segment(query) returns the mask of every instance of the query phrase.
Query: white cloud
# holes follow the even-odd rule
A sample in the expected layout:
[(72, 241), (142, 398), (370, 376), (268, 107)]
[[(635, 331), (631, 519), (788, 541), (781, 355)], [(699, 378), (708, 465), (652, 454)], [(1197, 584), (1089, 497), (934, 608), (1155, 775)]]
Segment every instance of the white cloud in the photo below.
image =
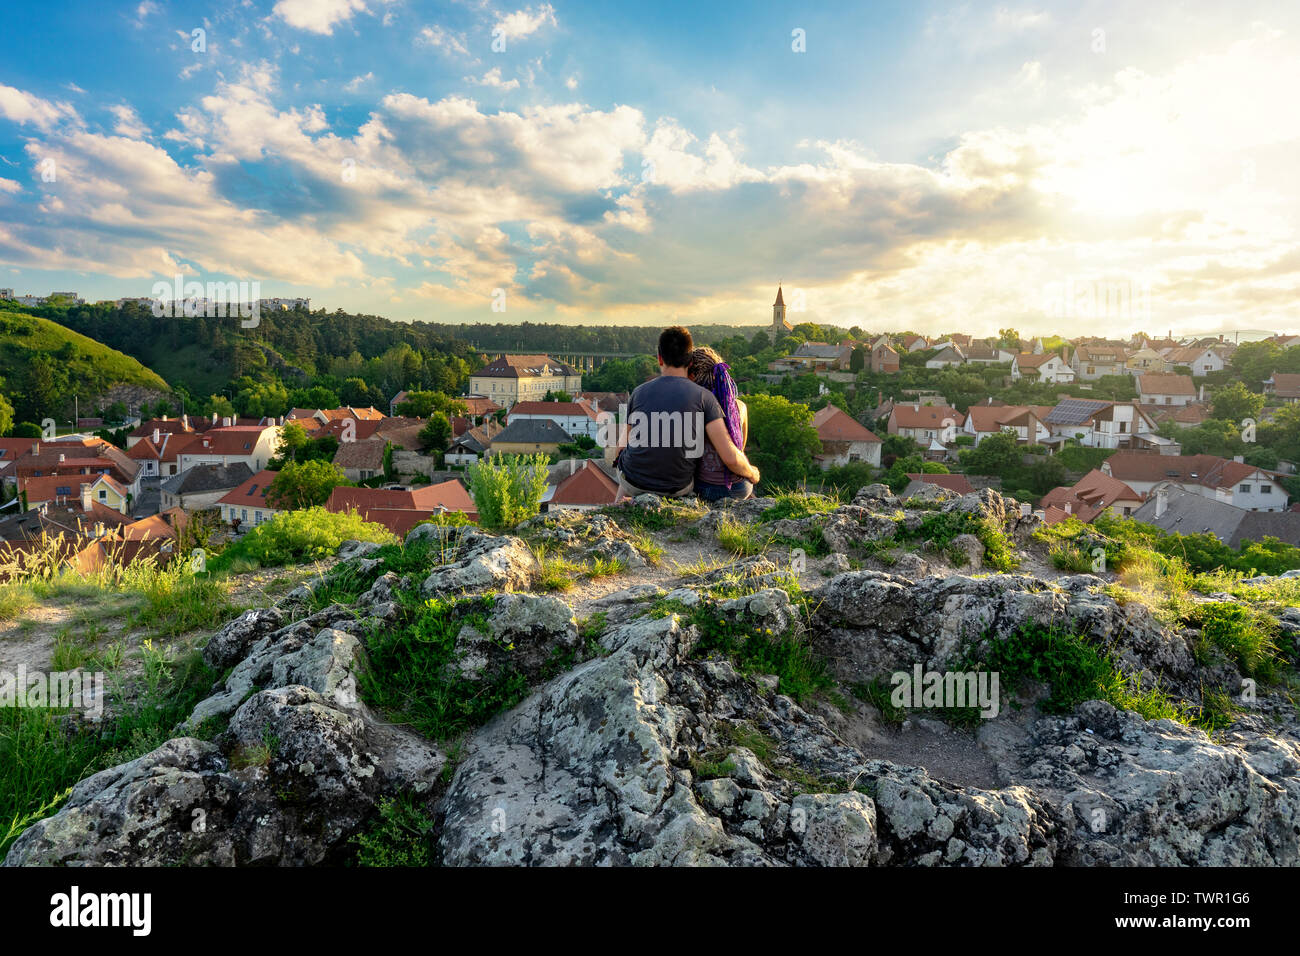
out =
[(503, 81), (500, 67), (494, 67), (480, 78), (469, 76), (464, 77), (464, 82), (474, 85), (494, 88), (506, 91), (516, 89), (520, 86), (518, 79)]
[(501, 36), (508, 40), (514, 40), (526, 38), (546, 26), (553, 26), (557, 24), (554, 8), (548, 2), (535, 8), (531, 7), (498, 16), (492, 31), (494, 36)]
[(76, 111), (69, 104), (61, 102), (55, 103), (6, 85), (0, 84), (0, 115), (20, 124), (31, 124), (42, 130), (48, 130), (57, 123), (67, 119), (78, 120)]
[(305, 31), (322, 35), (331, 35), (335, 25), (346, 22), (359, 12), (368, 12), (365, 0), (278, 0), (273, 9), (273, 15), (278, 16), (291, 26)]
[(160, 12), (160, 6), (152, 0), (143, 0), (138, 5), (136, 9), (136, 15), (135, 26), (139, 28), (143, 27), (146, 20), (150, 15)]
[(430, 47), (444, 52), (462, 56), (469, 56), (464, 34), (451, 33), (437, 24), (423, 27), (415, 38), (416, 45)]
[(120, 135), (135, 139), (141, 139), (147, 137), (150, 131), (136, 112), (134, 108), (126, 104), (119, 104), (109, 108), (116, 119), (114, 131)]
[(363, 75), (358, 75), (344, 85), (344, 89), (349, 92), (355, 92), (360, 89), (362, 85), (366, 84), (372, 81), (374, 77), (373, 72), (368, 72)]

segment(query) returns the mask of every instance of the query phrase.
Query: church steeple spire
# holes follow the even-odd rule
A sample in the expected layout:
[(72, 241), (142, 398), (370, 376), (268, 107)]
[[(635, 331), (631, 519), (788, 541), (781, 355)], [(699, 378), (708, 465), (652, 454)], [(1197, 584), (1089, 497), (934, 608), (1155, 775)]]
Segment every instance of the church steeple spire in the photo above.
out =
[(784, 302), (782, 285), (779, 285), (776, 299), (773, 305), (773, 313), (771, 333), (774, 338), (782, 335), (792, 330), (792, 326), (786, 321), (786, 306)]

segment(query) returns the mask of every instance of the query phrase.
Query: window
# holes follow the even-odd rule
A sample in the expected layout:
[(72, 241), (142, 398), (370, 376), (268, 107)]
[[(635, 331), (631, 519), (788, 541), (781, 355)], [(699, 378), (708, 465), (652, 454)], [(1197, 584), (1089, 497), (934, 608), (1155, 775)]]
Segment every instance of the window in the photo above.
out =
[(71, 486), (60, 486), (56, 488), (56, 495), (61, 495), (66, 496), (71, 495)]
[(1240, 485), (1239, 490), (1243, 493), (1250, 493), (1251, 489), (1251, 485), (1248, 483), (1244, 483)]
[(103, 501), (107, 501), (107, 494), (106, 490), (101, 489), (98, 493), (99, 500)]
[(241, 509), (241, 520), (247, 520), (248, 514), (247, 509)]
[(1271, 485), (1265, 484), (1261, 484), (1259, 489), (1259, 493), (1264, 494), (1271, 494)]

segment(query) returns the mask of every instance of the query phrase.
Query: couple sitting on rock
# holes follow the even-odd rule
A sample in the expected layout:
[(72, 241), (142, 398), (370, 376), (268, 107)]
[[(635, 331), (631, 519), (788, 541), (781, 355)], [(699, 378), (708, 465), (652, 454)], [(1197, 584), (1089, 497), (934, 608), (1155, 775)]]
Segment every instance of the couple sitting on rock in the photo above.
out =
[(660, 376), (634, 389), (620, 433), (617, 465), (619, 476), (617, 501), (645, 493), (678, 498), (694, 493), (706, 501), (750, 497), (761, 476), (744, 455), (748, 424), (746, 406), (740, 401), (727, 364), (710, 347), (695, 348), (689, 330), (677, 325), (661, 332), (658, 345)]

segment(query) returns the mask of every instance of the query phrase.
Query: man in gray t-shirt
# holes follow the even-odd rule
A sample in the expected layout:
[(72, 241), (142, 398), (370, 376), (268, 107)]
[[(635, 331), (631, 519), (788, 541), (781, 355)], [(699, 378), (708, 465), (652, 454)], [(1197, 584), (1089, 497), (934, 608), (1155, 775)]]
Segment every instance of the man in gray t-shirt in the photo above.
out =
[(738, 476), (757, 483), (760, 476), (731, 440), (716, 396), (687, 378), (688, 358), (694, 347), (689, 331), (677, 325), (662, 331), (657, 352), (661, 376), (636, 388), (631, 396), (626, 421), (620, 431), (620, 450), (616, 460), (620, 477), (619, 499), (645, 492), (669, 496), (687, 495), (693, 490), (695, 469), (709, 440), (729, 469)]

